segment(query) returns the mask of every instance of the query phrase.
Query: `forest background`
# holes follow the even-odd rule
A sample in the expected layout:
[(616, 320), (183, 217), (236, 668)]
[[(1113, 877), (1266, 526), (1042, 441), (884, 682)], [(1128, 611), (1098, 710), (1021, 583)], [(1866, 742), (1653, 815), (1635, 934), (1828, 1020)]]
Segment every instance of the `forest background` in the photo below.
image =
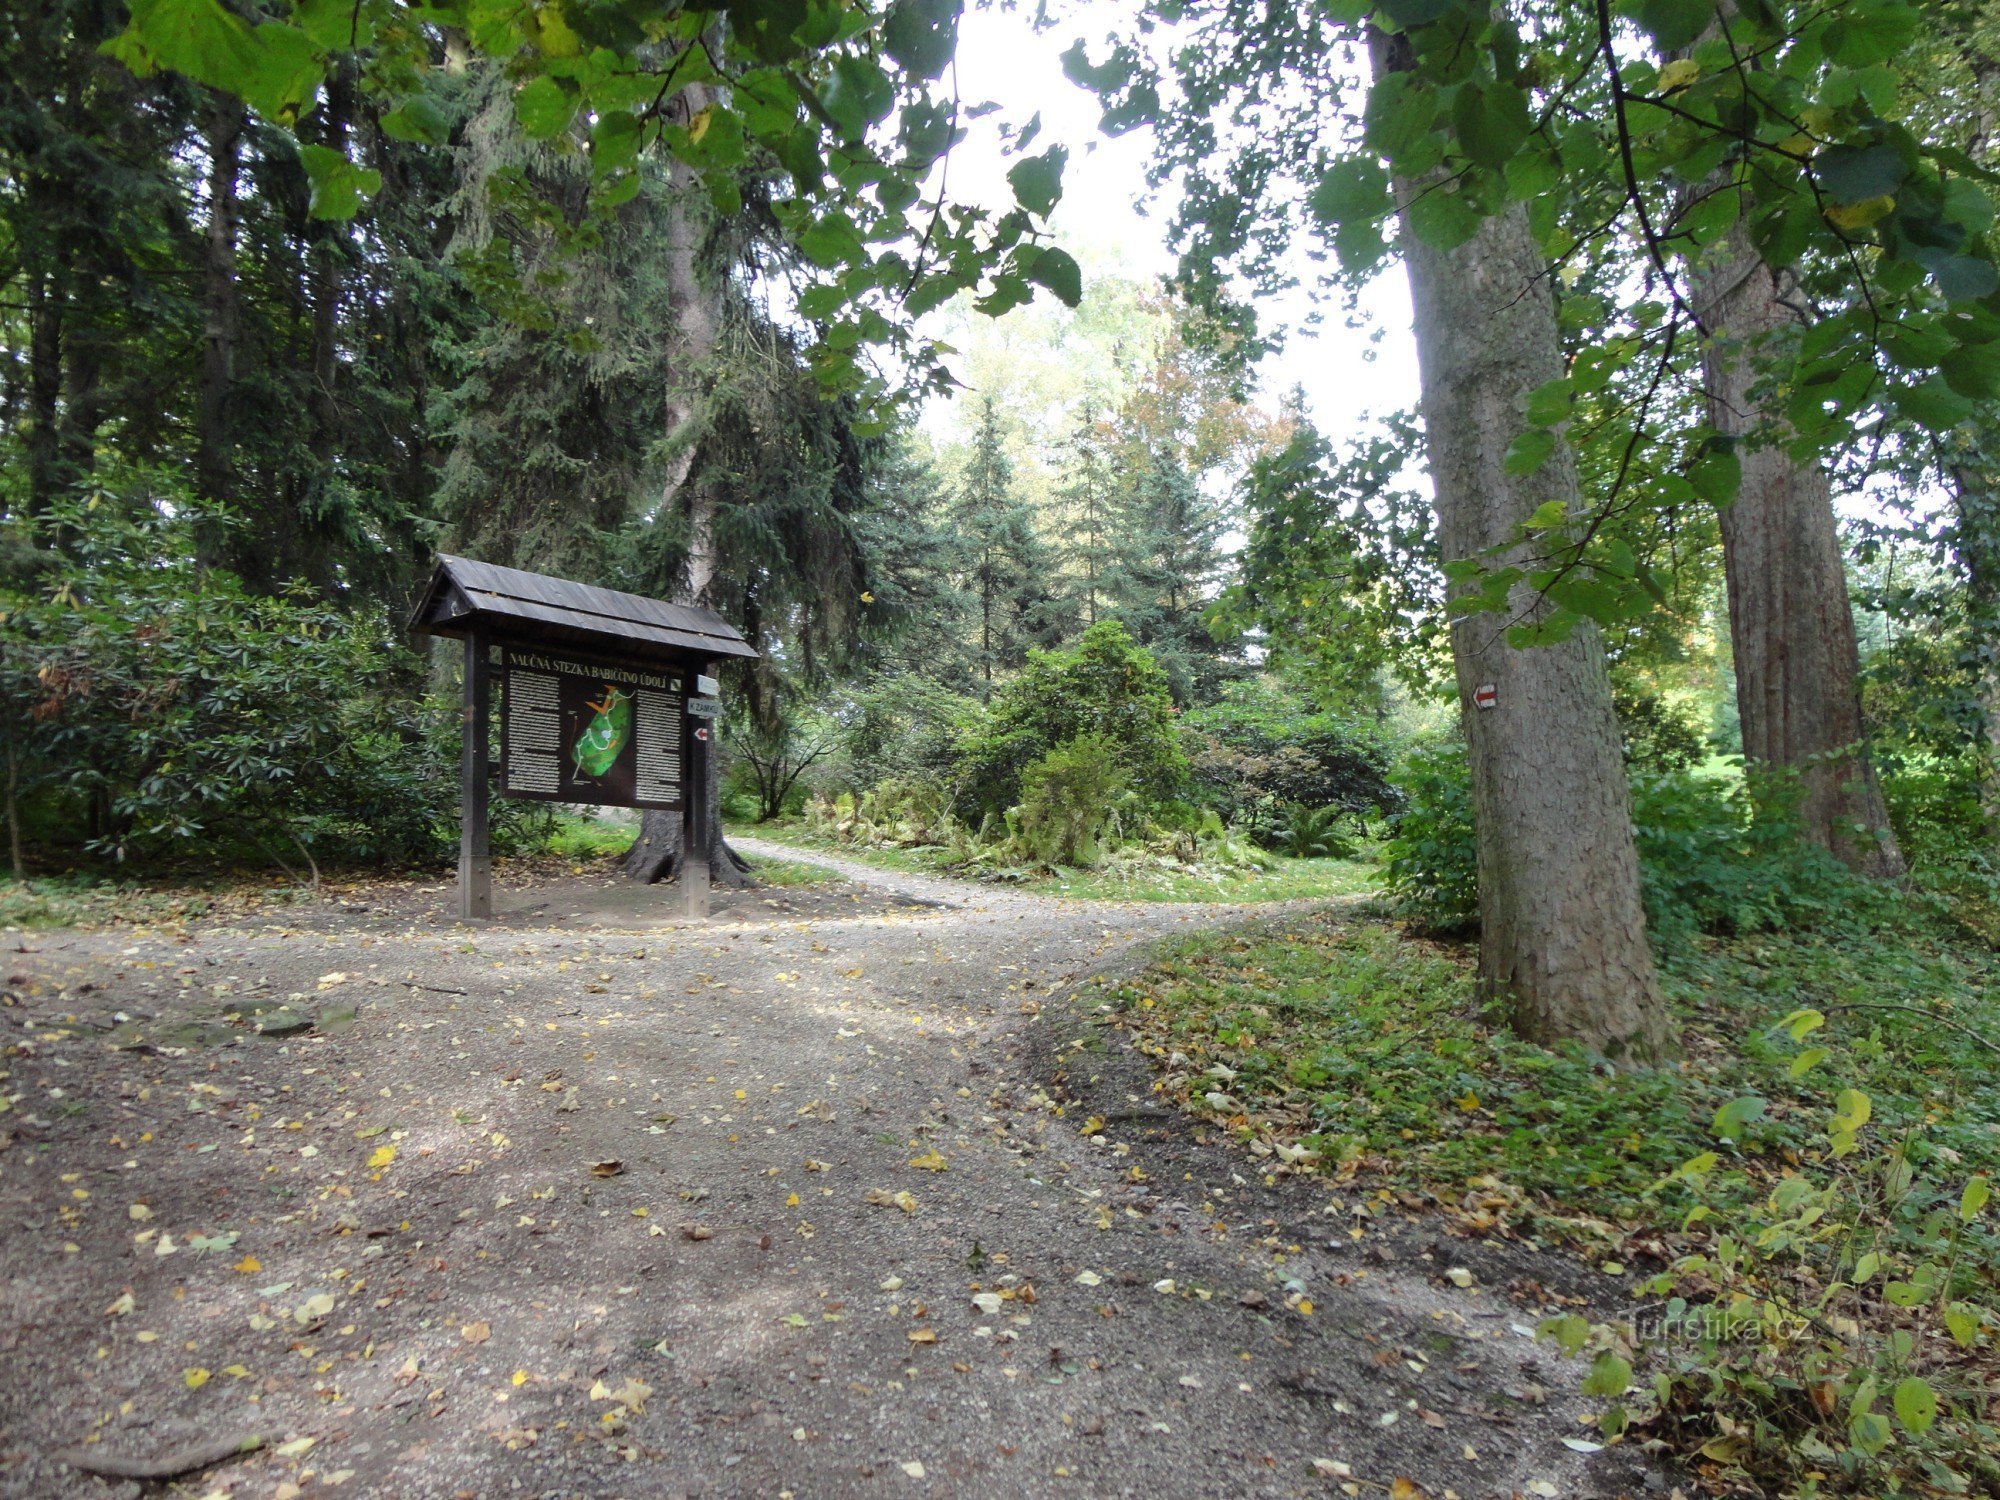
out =
[[(1404, 941), (1482, 937), (1478, 985), (1414, 947), (1325, 957), (1360, 1008), (1405, 982), (1438, 1010), (1406, 1077), (1274, 1019), (1272, 1005), (1180, 976), (1127, 1001), (1181, 1005), (1225, 1072), (1176, 1086), (1294, 1166), (1393, 1157), (1424, 1123), (1461, 1185), (1482, 1175), (1469, 1136), (1554, 1205), (1634, 1216), (1665, 1181), (1701, 1230), (1657, 1286), (1768, 1324), (1750, 1347), (1723, 1325), (1632, 1404), (1711, 1463), (1795, 1481), (1816, 1463), (1870, 1485), (1892, 1438), (1939, 1489), (1972, 1482), (1991, 1447), (1992, 1243), (1978, 1221), (1995, 1156), (1987, 982), (2000, 925), (2000, 517), (1992, 487), (2000, 286), (1991, 258), (1996, 36), (1984, 7), (1879, 0), (1827, 11), (1672, 0), (1520, 10), (1422, 0), (1252, 15), (1228, 5), (1121, 11), (1064, 59), (1116, 130), (1151, 126), (1149, 177), (1179, 259), (1169, 279), (1081, 263), (1049, 232), (1070, 150), (1003, 110), (1004, 205), (958, 214), (935, 176), (973, 103), (933, 97), (958, 22), (952, 5), (672, 12), (623, 55), (715, 65), (651, 110), (571, 27), (620, 37), (611, 8), (532, 6), (504, 25), (406, 26), (397, 6), (56, 3), (7, 9), (0, 67), (0, 727), (10, 887), (23, 912), (94, 881), (441, 866), (456, 830), (455, 660), (410, 645), (404, 612), (439, 549), (717, 608), (765, 653), (727, 681), (725, 814), (790, 837), (982, 876), (1143, 896), (1385, 888)], [(1340, 318), (1379, 276), (1399, 225), (1429, 406), (1336, 411), (1272, 380), (1304, 278)], [(503, 803), (502, 852), (613, 851), (631, 835)], [(1562, 1325), (1556, 1336), (1595, 1344), (1607, 1439), (1625, 1433), (1632, 1331)], [(1833, 1052), (1773, 1045), (1874, 1008), (1844, 1039), (1830, 1114), (1811, 1075)], [(1871, 1279), (1884, 1287), (1830, 1353), (1800, 1333)], [(1503, 709), (1473, 709), (1474, 659), (1491, 649)], [(870, 132), (895, 132), (905, 165), (866, 160)], [(1566, 948), (1596, 965), (1584, 983), (1544, 962)], [(1777, 1298), (1741, 1248), (1797, 1277)], [(798, 97), (757, 91), (791, 67)], [(1209, 45), (1154, 47), (1179, 26)]]

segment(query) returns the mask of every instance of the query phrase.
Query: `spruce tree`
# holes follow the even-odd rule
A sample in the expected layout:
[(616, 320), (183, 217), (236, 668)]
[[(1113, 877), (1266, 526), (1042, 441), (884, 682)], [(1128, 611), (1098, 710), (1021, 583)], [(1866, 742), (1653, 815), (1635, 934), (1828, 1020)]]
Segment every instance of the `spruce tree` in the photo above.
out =
[(1214, 685), (1218, 666), (1217, 644), (1204, 619), (1214, 601), (1224, 564), (1219, 544), (1227, 523), (1225, 514), (1171, 451), (1155, 451), (1121, 499), (1116, 570), (1109, 583), (1116, 616), (1163, 662), (1177, 702), (1185, 705)]
[(1085, 630), (1111, 610), (1110, 597), (1120, 573), (1119, 519), (1120, 493), (1107, 428), (1092, 407), (1087, 406), (1066, 445), (1065, 477), (1058, 495), (1063, 507), (1060, 533), (1070, 594)]
[(964, 556), (963, 590), (968, 596), (974, 660), (979, 677), (990, 688), (996, 673), (1020, 668), (1029, 649), (1057, 644), (1063, 636), (1064, 611), (1051, 550), (1036, 531), (1034, 511), (1014, 490), (1012, 465), (1006, 454), (997, 403), (990, 396), (983, 400), (978, 430), (951, 516)]

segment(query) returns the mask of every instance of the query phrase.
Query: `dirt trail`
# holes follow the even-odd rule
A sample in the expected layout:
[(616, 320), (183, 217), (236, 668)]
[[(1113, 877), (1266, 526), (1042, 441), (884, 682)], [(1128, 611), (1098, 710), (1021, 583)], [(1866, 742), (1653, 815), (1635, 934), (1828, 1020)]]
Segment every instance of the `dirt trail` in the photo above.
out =
[[(0, 1493), (15, 1496), (138, 1494), (130, 1483), (86, 1478), (51, 1455), (79, 1442), (128, 1457), (255, 1433), (267, 1449), (185, 1482), (186, 1494), (430, 1496), (909, 1495), (1249, 1496), (1383, 1494), (1401, 1477), (1430, 1495), (1614, 1495), (1640, 1482), (1628, 1456), (1578, 1454), (1574, 1377), (1519, 1331), (1533, 1317), (1480, 1287), (1460, 1291), (1415, 1257), (1367, 1266), (1309, 1187), (1273, 1195), (1242, 1155), (1173, 1141), (1127, 1057), (1105, 1059), (1130, 1108), (1090, 1140), (1045, 1094), (1050, 1058), (1104, 1045), (1066, 995), (1081, 974), (1131, 961), (1146, 941), (1238, 915), (1211, 907), (1064, 902), (825, 860), (858, 883), (688, 926), (626, 903), (595, 928), (560, 918), (563, 892), (524, 892), (512, 922), (475, 931), (443, 917), (449, 893), (433, 886), (354, 906), (156, 934), (9, 934), (0, 1173), (0, 1255), (9, 1309), (0, 1349)], [(320, 1028), (259, 1037), (215, 1012), (246, 998)]]

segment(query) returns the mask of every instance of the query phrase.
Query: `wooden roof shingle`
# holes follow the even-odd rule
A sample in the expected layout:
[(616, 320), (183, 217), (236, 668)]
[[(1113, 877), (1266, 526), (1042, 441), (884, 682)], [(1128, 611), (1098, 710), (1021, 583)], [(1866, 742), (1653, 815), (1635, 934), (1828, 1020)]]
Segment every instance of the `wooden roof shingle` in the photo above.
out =
[(620, 654), (665, 657), (756, 658), (757, 651), (716, 612), (441, 553), (409, 621), (413, 632), (463, 639), (475, 622), (489, 623), (496, 639), (536, 644), (567, 644)]

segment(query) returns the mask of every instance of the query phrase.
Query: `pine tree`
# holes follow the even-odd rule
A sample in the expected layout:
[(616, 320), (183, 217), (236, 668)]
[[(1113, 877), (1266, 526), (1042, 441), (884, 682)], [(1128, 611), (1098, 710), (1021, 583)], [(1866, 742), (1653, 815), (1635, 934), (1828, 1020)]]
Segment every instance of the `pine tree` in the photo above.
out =
[(1219, 544), (1227, 523), (1225, 513), (1170, 451), (1153, 453), (1121, 500), (1116, 571), (1108, 584), (1116, 615), (1159, 658), (1167, 672), (1177, 703), (1188, 704), (1217, 677), (1217, 644), (1204, 619), (1215, 598), (1224, 563)]
[(1030, 648), (1055, 645), (1062, 639), (1065, 611), (1055, 575), (1054, 556), (1036, 530), (1034, 511), (1014, 490), (1012, 465), (1006, 454), (997, 403), (989, 396), (983, 400), (978, 431), (951, 515), (964, 556), (963, 588), (969, 599), (975, 663), (980, 679), (990, 688), (996, 672), (1020, 668)]
[(1066, 445), (1065, 479), (1058, 495), (1063, 507), (1060, 535), (1070, 590), (1083, 627), (1088, 628), (1110, 609), (1110, 595), (1119, 573), (1118, 516), (1120, 495), (1111, 454), (1111, 437), (1107, 426), (1088, 405)]

